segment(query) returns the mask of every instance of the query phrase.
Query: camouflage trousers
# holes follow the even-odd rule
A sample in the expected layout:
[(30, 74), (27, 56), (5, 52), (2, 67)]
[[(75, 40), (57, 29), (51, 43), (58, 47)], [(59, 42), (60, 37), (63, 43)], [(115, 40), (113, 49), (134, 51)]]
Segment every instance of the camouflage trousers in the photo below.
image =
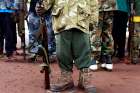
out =
[(136, 22), (138, 23), (135, 23), (134, 28), (134, 34), (133, 35), (129, 35), (131, 36), (130, 47), (130, 55), (132, 63), (135, 63), (137, 61), (137, 57), (138, 59), (140, 52), (139, 54), (140, 50), (139, 52), (140, 48), (140, 23)]
[(100, 12), (99, 15), (99, 24), (97, 30), (91, 32), (91, 47), (93, 55), (96, 60), (98, 60), (99, 57), (100, 59), (100, 55), (112, 55), (113, 51), (113, 47), (114, 43), (113, 44), (112, 29), (112, 17), (113, 13), (108, 11), (103, 11), (105, 12)]

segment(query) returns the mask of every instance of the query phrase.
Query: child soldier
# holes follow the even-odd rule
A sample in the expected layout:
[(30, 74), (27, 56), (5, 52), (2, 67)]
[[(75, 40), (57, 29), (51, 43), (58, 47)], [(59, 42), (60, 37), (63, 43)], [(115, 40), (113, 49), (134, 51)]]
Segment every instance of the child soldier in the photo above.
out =
[(89, 67), (91, 64), (90, 51), (89, 32), (89, 26), (94, 29), (98, 21), (98, 0), (43, 0), (43, 6), (45, 7), (37, 6), (36, 9), (37, 13), (40, 14), (44, 13), (45, 12), (51, 7), (52, 9), (53, 23), (53, 27), (56, 35), (56, 52), (59, 63), (59, 66), (61, 70), (61, 76), (57, 83), (52, 86), (51, 89), (52, 91), (57, 92), (71, 88), (75, 87), (74, 86), (73, 79), (72, 80), (73, 64), (73, 60), (78, 70), (80, 70), (78, 86), (81, 88), (85, 89), (85, 93), (96, 93), (95, 87), (92, 84), (90, 79), (92, 78), (91, 76), (91, 72), (89, 68)]

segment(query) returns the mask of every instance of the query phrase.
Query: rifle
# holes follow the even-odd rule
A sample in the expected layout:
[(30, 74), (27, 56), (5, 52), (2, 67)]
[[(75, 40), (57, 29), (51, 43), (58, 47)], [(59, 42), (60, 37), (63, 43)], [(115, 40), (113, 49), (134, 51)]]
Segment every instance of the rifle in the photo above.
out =
[(26, 57), (26, 49), (25, 36), (25, 20), (27, 9), (27, 8), (26, 4), (27, 0), (19, 0), (20, 5), (19, 8), (18, 14), (17, 18), (18, 16), (17, 20), (18, 19), (17, 23), (18, 29), (18, 33), (21, 39), (21, 46), (23, 50), (23, 56), (25, 61)]
[(40, 18), (40, 31), (42, 31), (41, 35), (42, 37), (42, 46), (39, 46), (39, 50), (42, 52), (41, 55), (43, 60), (43, 64), (41, 65), (42, 67), (41, 71), (39, 72), (43, 73), (44, 71), (45, 75), (45, 89), (50, 89), (50, 80), (49, 76), (50, 72), (50, 69), (49, 62), (50, 64), (49, 60), (48, 49), (48, 45), (47, 38), (48, 40), (47, 36), (48, 37), (47, 35), (46, 28), (45, 24), (46, 26), (44, 18)]
[[(29, 47), (29, 49), (33, 47), (35, 42), (38, 42), (39, 45), (37, 45), (38, 49), (37, 53), (36, 54), (36, 55), (40, 55), (42, 57), (43, 63), (42, 65), (41, 63), (42, 70), (41, 68), (40, 72), (45, 74), (44, 77), (45, 75), (44, 79), (45, 78), (44, 82), (45, 86), (45, 89), (50, 89), (50, 76), (49, 78), (50, 71), (50, 67), (49, 63), (50, 63), (48, 51), (48, 37), (46, 24), (45, 19), (45, 14), (41, 15), (40, 16), (40, 22), (39, 31), (37, 31), (34, 35), (36, 39), (36, 41), (35, 39)], [(44, 0), (39, 0), (37, 3), (41, 6), (42, 5), (42, 1)]]
[[(48, 48), (48, 40), (47, 29), (45, 21), (45, 17), (46, 16), (42, 15), (40, 17), (40, 25), (38, 33), (36, 35), (37, 40), (41, 38), (42, 40), (41, 45), (39, 45), (39, 55), (43, 56), (42, 57), (43, 62), (42, 66), (41, 64), (42, 68), (40, 72), (43, 73), (44, 71), (45, 75), (45, 89), (50, 89), (50, 76), (49, 78), (50, 70), (50, 66), (49, 65), (50, 61), (49, 63), (50, 59), (49, 61)], [(38, 2), (41, 7), (41, 5), (43, 0), (39, 0)]]

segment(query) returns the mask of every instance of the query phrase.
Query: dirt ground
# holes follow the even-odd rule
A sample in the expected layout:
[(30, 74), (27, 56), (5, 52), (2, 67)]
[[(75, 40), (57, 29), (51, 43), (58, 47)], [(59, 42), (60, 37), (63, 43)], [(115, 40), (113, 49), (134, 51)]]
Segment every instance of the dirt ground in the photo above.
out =
[[(30, 63), (26, 60), (23, 60), (23, 57), (19, 56), (18, 56), (16, 61), (6, 62), (5, 58), (1, 59), (0, 60), (0, 93), (47, 93), (45, 89), (44, 88), (44, 75), (40, 73), (40, 71), (41, 67), (39, 66), (41, 63), (42, 62)], [(112, 72), (108, 72), (103, 70), (98, 70), (100, 71), (93, 72), (93, 78), (91, 82), (95, 85), (97, 89), (97, 93), (140, 93), (140, 64), (133, 65), (131, 64), (128, 65), (123, 63), (116, 63), (118, 64), (114, 64), (114, 69)], [(51, 76), (51, 82), (55, 82), (57, 77), (61, 74), (60, 73), (57, 63), (52, 63), (51, 66), (51, 73), (50, 78)], [(77, 85), (78, 77), (78, 71), (74, 66), (74, 71), (73, 76), (75, 84), (75, 86)], [(85, 92), (81, 92), (75, 87), (76, 90), (73, 93), (83, 93)], [(64, 93), (72, 93), (72, 92), (67, 91)]]

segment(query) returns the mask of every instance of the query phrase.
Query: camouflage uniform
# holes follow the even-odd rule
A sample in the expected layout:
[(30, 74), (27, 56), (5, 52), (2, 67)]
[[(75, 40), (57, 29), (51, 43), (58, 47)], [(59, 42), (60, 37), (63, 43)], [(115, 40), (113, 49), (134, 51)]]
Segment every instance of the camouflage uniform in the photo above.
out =
[(136, 63), (137, 61), (137, 59), (139, 55), (140, 43), (139, 44), (140, 40), (140, 1), (138, 0), (134, 0), (134, 20), (133, 18), (134, 24), (134, 35), (132, 37), (132, 41), (130, 41), (132, 44), (132, 46), (130, 46), (130, 49), (132, 49), (132, 51), (130, 50), (131, 51), (131, 55), (132, 59), (131, 58), (132, 63)]
[[(99, 26), (97, 31), (95, 31), (97, 32), (93, 31), (92, 36), (92, 47), (93, 53), (96, 53), (95, 56), (97, 59), (98, 60), (99, 60), (101, 56), (101, 60), (102, 58), (102, 56), (106, 55), (110, 57), (108, 58), (110, 58), (113, 52), (113, 40), (111, 32), (112, 34), (112, 24), (113, 10), (117, 9), (116, 8), (116, 2), (113, 0), (99, 0), (99, 6), (100, 4), (99, 11), (100, 11), (99, 14)], [(112, 60), (108, 61), (108, 63), (113, 63), (110, 61)]]
[(92, 23), (93, 27), (94, 26), (97, 24), (98, 20), (98, 6), (96, 4), (97, 0), (72, 0), (74, 1), (66, 0), (44, 0), (44, 6), (47, 11), (53, 4), (54, 3), (55, 3), (53, 7), (52, 16), (53, 14), (53, 26), (55, 33), (58, 33), (63, 31), (67, 29), (73, 28), (73, 27), (77, 28), (86, 33), (89, 33), (89, 23)]
[[(98, 22), (98, 7), (97, 0), (72, 0), (74, 1), (66, 0), (44, 0), (43, 3), (46, 10), (47, 10), (53, 5), (52, 11), (53, 21), (53, 26), (54, 32), (57, 34), (55, 35), (60, 34), (63, 32), (65, 32), (65, 30), (70, 30), (68, 29), (74, 28), (78, 29), (83, 33), (87, 35), (89, 35), (89, 24), (94, 28), (95, 28)], [(79, 68), (79, 69), (83, 67), (84, 66), (81, 66), (77, 68)], [(91, 63), (87, 64), (90, 65), (90, 64)], [(87, 65), (86, 67), (88, 67)]]
[[(88, 87), (89, 89), (90, 83), (85, 84), (86, 81), (88, 81), (89, 71), (87, 68), (91, 65), (90, 55), (90, 51), (89, 32), (89, 27), (90, 25), (90, 30), (96, 29), (95, 28), (98, 22), (98, 9), (99, 9), (97, 0), (44, 0), (43, 3), (46, 10), (47, 10), (53, 5), (52, 9), (53, 23), (54, 32), (56, 33), (56, 46), (57, 56), (59, 61), (59, 65), (62, 70), (60, 71), (62, 72), (67, 71), (67, 73), (72, 72), (73, 62), (74, 61), (76, 66), (80, 71), (79, 86), (80, 86), (86, 89), (87, 93), (94, 93), (93, 87), (91, 88), (92, 92), (89, 92)], [(73, 86), (72, 80), (66, 77), (72, 77), (68, 74), (61, 73), (63, 77), (63, 78), (67, 78), (66, 82), (65, 79), (62, 79), (61, 84), (57, 84), (53, 89), (55, 91), (60, 91), (65, 89), (63, 88), (69, 88), (67, 87)], [(87, 73), (88, 75), (84, 74)]]

